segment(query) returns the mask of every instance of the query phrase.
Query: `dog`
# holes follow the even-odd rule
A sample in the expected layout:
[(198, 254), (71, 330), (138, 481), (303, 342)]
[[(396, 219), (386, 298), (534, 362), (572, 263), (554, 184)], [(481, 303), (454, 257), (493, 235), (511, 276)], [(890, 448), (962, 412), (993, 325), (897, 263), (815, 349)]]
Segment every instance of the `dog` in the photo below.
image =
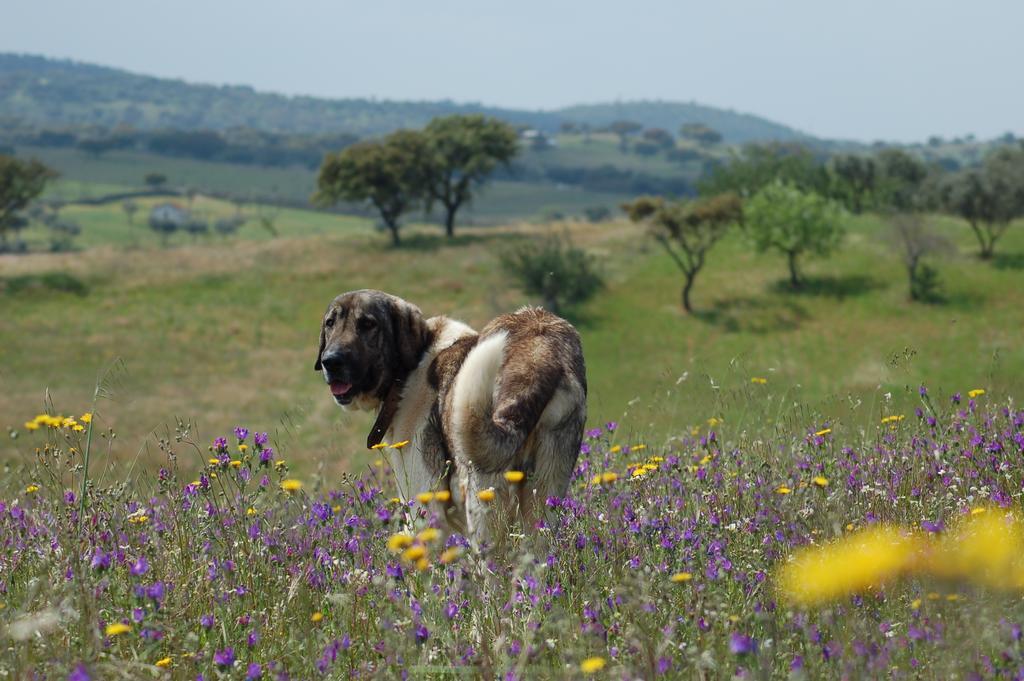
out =
[(478, 333), (465, 324), (441, 315), (425, 319), (417, 306), (381, 291), (363, 289), (338, 295), (330, 304), (322, 319), (315, 367), (329, 387), (333, 400), (344, 409), (375, 410), (377, 416), (367, 440), (367, 448), (407, 442), (403, 447), (384, 447), (402, 499), (408, 500), (424, 492), (449, 492), (435, 503), (453, 529), (465, 533), (477, 548), (498, 540), (508, 521), (517, 520), (528, 528), (543, 514), (547, 497), (564, 497), (578, 456), (586, 417), (587, 382), (580, 336), (569, 322), (540, 308), (528, 307), (495, 318)]

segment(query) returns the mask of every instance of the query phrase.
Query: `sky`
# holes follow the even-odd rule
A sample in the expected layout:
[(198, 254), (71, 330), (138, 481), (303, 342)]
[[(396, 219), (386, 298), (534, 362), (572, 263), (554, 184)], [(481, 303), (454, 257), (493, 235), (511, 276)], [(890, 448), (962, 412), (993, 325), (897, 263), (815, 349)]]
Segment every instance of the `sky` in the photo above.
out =
[(344, 0), (131, 0), (9, 0), (0, 23), (0, 50), (67, 58), (202, 83), (250, 85), (259, 90), (330, 97), (373, 97), (391, 99), (442, 99), (530, 109), (641, 98), (695, 102), (756, 114), (821, 137), (869, 141), (921, 141), (932, 135), (990, 138), (1010, 131), (1024, 137), (1024, 42), (1018, 35), (1024, 20), (1024, 3), (1017, 0), (645, 0), (610, 2), (603, 0), (374, 0), (355, 3)]

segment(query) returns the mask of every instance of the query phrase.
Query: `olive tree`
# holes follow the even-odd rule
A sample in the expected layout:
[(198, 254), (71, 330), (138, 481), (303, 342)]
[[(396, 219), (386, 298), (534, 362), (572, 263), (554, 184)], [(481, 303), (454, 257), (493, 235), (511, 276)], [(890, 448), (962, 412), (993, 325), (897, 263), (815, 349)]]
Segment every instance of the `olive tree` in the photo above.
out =
[(391, 235), (393, 245), (400, 246), (399, 221), (402, 215), (424, 201), (429, 173), (429, 148), (423, 133), (403, 130), (391, 134), (382, 140), (356, 143), (339, 152), (327, 155), (320, 169), (317, 182), (318, 188), (313, 200), (323, 205), (331, 205), (340, 201), (367, 202), (374, 207)]
[(497, 119), (478, 115), (452, 115), (433, 119), (424, 130), (429, 152), (429, 161), (425, 188), (428, 207), (435, 201), (441, 204), (445, 211), (445, 230), (448, 237), (454, 236), (455, 217), (458, 210), (473, 199), (474, 190), (482, 186), (499, 164), (508, 164), (518, 152), (518, 142), (515, 128)]
[(757, 252), (778, 251), (787, 257), (790, 284), (794, 288), (801, 288), (803, 281), (799, 265), (801, 257), (808, 253), (826, 257), (838, 247), (842, 240), (844, 231), (841, 208), (833, 202), (813, 192), (802, 190), (788, 183), (776, 182), (764, 187), (745, 203), (744, 224)]
[(741, 222), (743, 218), (742, 202), (736, 193), (726, 193), (720, 195), (689, 201), (667, 201), (659, 197), (642, 197), (623, 205), (623, 209), (633, 222), (646, 225), (648, 232), (666, 251), (683, 274), (684, 282), (681, 295), (682, 305), (686, 312), (692, 313), (690, 294), (697, 276), (704, 266), (707, 253), (726, 232), (730, 225)]
[(23, 161), (12, 156), (0, 155), (0, 251), (7, 250), (7, 232), (21, 229), (27, 222), (21, 213), (41, 194), (49, 180), (56, 177), (56, 173), (44, 164), (36, 160)]

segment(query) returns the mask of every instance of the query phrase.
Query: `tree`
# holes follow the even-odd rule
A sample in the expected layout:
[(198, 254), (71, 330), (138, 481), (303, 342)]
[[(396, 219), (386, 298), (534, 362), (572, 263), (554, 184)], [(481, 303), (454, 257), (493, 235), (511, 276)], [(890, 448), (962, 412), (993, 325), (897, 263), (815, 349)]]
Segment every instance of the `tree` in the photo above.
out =
[(922, 190), (929, 175), (928, 167), (918, 158), (900, 149), (884, 149), (877, 154), (878, 177), (876, 187), (877, 203), (883, 207), (899, 212), (907, 212), (919, 210), (923, 207), (923, 198)]
[(798, 289), (802, 284), (802, 278), (799, 268), (799, 258), (808, 252), (826, 257), (840, 244), (844, 233), (841, 209), (831, 201), (815, 193), (804, 191), (793, 185), (779, 181), (764, 187), (747, 202), (744, 212), (745, 227), (758, 253), (776, 249), (787, 257), (791, 286)]
[(701, 179), (699, 186), (701, 195), (714, 195), (731, 191), (738, 193), (742, 197), (752, 196), (765, 186), (777, 181), (782, 181), (806, 191), (813, 191), (825, 196), (828, 192), (829, 177), (824, 165), (805, 147), (799, 144), (770, 143), (772, 144), (747, 144), (739, 155), (734, 155), (728, 163), (714, 167), (708, 176)]
[(379, 141), (370, 141), (357, 143), (325, 158), (318, 175), (318, 189), (313, 199), (322, 205), (330, 205), (341, 201), (368, 202), (377, 210), (385, 226), (390, 232), (393, 245), (400, 245), (399, 219), (406, 212), (424, 200), (429, 172), (429, 147), (423, 133), (408, 131), (398, 131)]
[(506, 272), (516, 277), (528, 294), (541, 297), (545, 308), (556, 314), (564, 314), (574, 306), (587, 300), (603, 287), (604, 283), (592, 257), (572, 245), (568, 237), (548, 236), (504, 253), (501, 257), (501, 263)]
[(25, 220), (20, 214), (30, 203), (42, 193), (48, 181), (56, 176), (56, 172), (37, 160), (23, 161), (10, 156), (0, 155), (0, 251), (7, 250), (7, 231), (15, 228), (16, 223), (20, 227)]
[(650, 128), (643, 131), (642, 135), (642, 139), (647, 142), (656, 146), (660, 149), (672, 149), (675, 145), (675, 140), (669, 131), (659, 128)]
[(611, 123), (608, 127), (609, 131), (618, 136), (619, 140), (619, 145), (620, 151), (625, 152), (628, 148), (628, 143), (629, 137), (643, 129), (643, 125), (634, 121), (626, 120), (618, 120)]
[(981, 259), (993, 258), (996, 243), (1007, 230), (1013, 220), (1024, 217), (1024, 148), (1014, 149), (1003, 148), (992, 153), (980, 169), (972, 169), (958, 173), (950, 178), (940, 186), (938, 202), (945, 210), (966, 220), (979, 242)]
[(622, 206), (632, 222), (646, 224), (649, 233), (666, 251), (683, 274), (685, 279), (681, 294), (682, 306), (687, 313), (693, 312), (690, 296), (695, 280), (705, 263), (707, 253), (726, 232), (730, 225), (743, 222), (742, 202), (736, 193), (728, 193), (687, 202), (668, 202), (659, 197), (641, 197)]
[(948, 240), (928, 228), (922, 215), (918, 213), (902, 213), (892, 215), (889, 220), (890, 228), (890, 239), (895, 242), (901, 253), (908, 273), (910, 300), (930, 302), (938, 297), (938, 272), (922, 260), (928, 256), (953, 252), (953, 247)]
[(138, 211), (139, 207), (135, 201), (129, 199), (122, 202), (122, 209), (126, 215), (129, 226), (133, 225), (134, 214)]
[(702, 146), (712, 146), (721, 142), (723, 138), (719, 132), (702, 123), (688, 123), (682, 125), (680, 129), (680, 136), (686, 139), (692, 140)]
[(878, 170), (876, 162), (872, 157), (858, 154), (841, 154), (832, 158), (827, 167), (832, 180), (831, 196), (842, 202), (852, 212), (858, 214), (870, 203), (877, 187), (878, 179)]
[(164, 174), (157, 172), (146, 173), (144, 177), (144, 183), (153, 190), (157, 190), (167, 182), (167, 178)]
[(513, 127), (497, 119), (478, 115), (453, 115), (433, 119), (424, 130), (430, 153), (429, 174), (426, 185), (428, 208), (435, 201), (441, 204), (445, 211), (445, 232), (448, 237), (453, 237), (456, 214), (460, 207), (472, 201), (474, 190), (481, 187), (499, 164), (507, 165), (518, 151), (517, 135)]

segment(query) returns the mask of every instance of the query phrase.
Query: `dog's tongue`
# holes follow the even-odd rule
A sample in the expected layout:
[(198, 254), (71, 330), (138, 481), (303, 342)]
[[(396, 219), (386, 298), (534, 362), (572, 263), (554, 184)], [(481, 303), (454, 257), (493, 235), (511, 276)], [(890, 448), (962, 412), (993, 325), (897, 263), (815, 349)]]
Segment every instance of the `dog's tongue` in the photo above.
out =
[(342, 396), (346, 394), (351, 388), (351, 384), (347, 383), (339, 382), (330, 382), (330, 390), (334, 396)]

